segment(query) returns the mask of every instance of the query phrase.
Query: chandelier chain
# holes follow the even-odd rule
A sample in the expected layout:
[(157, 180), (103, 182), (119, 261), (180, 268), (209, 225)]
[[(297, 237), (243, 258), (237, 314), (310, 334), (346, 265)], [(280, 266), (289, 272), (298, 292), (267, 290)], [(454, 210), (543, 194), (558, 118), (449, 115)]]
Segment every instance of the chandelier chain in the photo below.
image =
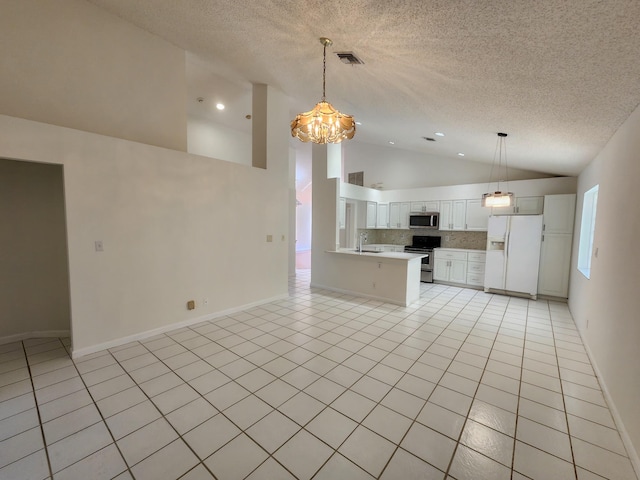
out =
[(322, 102), (326, 101), (325, 91), (326, 79), (326, 54), (327, 42), (323, 42), (323, 87)]

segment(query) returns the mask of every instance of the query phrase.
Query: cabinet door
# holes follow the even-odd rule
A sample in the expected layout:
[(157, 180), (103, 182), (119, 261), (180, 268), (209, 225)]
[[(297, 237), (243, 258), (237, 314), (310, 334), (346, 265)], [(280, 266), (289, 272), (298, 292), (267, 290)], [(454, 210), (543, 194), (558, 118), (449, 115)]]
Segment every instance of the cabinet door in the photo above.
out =
[(555, 296), (564, 298), (568, 298), (568, 291), (572, 241), (572, 235), (568, 234), (544, 234), (541, 251), (538, 287), (538, 294)]
[(435, 258), (434, 262), (433, 275), (434, 280), (449, 281), (449, 261), (445, 259), (441, 259)]
[(406, 202), (402, 202), (400, 206), (400, 223), (399, 228), (404, 229), (408, 229), (409, 227), (410, 204), (410, 203)]
[(339, 227), (340, 229), (344, 229), (346, 225), (346, 199), (342, 196), (339, 200)]
[(452, 225), (452, 230), (465, 230), (466, 212), (466, 200), (453, 200), (452, 203), (452, 217), (451, 221)]
[(491, 210), (490, 208), (482, 207), (480, 199), (466, 200), (466, 230), (481, 231), (487, 231), (488, 227), (488, 220)]
[(389, 228), (395, 229), (400, 228), (401, 203), (397, 202), (389, 203)]
[(425, 211), (428, 212), (439, 212), (439, 201), (426, 201), (425, 203), (424, 201), (425, 207)]
[(543, 210), (544, 197), (537, 196), (535, 197), (517, 197), (515, 203), (515, 214), (541, 214)]
[(544, 197), (544, 223), (543, 232), (549, 234), (572, 234), (574, 225), (574, 221), (576, 197), (576, 194), (563, 194), (561, 195), (548, 195)]
[(375, 202), (367, 202), (366, 207), (366, 228), (376, 228), (377, 216), (377, 210), (376, 206), (377, 206)]
[(410, 206), (411, 212), (418, 213), (423, 213), (427, 211), (426, 208), (426, 202), (410, 202)]
[(449, 281), (457, 283), (466, 283), (467, 271), (467, 260), (450, 260)]
[(440, 205), (439, 224), (440, 222), (439, 229), (442, 230), (452, 230), (453, 227), (451, 217), (452, 219), (452, 201), (441, 201)]
[(376, 224), (377, 228), (389, 228), (389, 204), (377, 204), (377, 219)]

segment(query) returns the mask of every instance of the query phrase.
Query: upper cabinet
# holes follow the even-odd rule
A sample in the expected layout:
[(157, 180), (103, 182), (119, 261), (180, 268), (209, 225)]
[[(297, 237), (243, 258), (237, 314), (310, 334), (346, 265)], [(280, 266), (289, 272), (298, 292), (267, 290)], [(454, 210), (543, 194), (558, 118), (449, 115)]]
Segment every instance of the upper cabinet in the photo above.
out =
[(516, 214), (529, 215), (542, 214), (543, 211), (544, 197), (540, 196), (534, 196), (530, 197), (516, 197), (513, 206), (509, 207), (495, 207), (491, 209), (491, 215), (512, 215)]
[(439, 229), (442, 230), (465, 230), (466, 218), (466, 200), (448, 200), (440, 202)]
[(466, 200), (466, 212), (465, 229), (472, 231), (487, 231), (488, 225), (488, 219), (492, 210), (481, 205), (481, 199)]
[(563, 194), (561, 195), (548, 195), (544, 197), (544, 221), (543, 232), (546, 234), (572, 234), (573, 230), (576, 199), (576, 194)]
[(409, 218), (410, 210), (410, 202), (393, 202), (389, 204), (389, 228), (404, 229), (408, 229)]
[(410, 204), (411, 212), (417, 213), (434, 212), (438, 212), (440, 208), (440, 201), (422, 201), (420, 202), (411, 202)]
[(378, 203), (377, 206), (377, 213), (376, 228), (389, 228), (389, 204), (383, 203)]
[(365, 228), (376, 228), (377, 224), (377, 204), (374, 202), (366, 202), (366, 219)]

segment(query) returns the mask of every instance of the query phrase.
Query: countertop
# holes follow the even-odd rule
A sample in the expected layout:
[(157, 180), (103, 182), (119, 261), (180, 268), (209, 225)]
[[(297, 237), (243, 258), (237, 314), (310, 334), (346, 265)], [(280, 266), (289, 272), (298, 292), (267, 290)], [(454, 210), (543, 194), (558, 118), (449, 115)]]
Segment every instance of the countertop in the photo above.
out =
[(362, 252), (358, 252), (353, 249), (348, 249), (340, 249), (333, 251), (329, 251), (326, 253), (334, 253), (359, 256), (363, 257), (392, 259), (403, 260), (409, 260), (422, 258), (428, 255), (424, 254), (413, 253), (397, 252), (367, 252), (366, 250)]

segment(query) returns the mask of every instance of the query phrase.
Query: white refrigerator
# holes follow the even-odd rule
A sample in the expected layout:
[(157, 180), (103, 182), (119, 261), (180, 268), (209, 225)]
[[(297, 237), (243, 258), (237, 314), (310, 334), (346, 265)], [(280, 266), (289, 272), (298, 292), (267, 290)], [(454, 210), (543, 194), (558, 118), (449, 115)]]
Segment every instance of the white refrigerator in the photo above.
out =
[(543, 219), (543, 215), (502, 215), (490, 217), (488, 225), (486, 261), (484, 288), (485, 292), (498, 291), (529, 295), (534, 300), (537, 294), (539, 263), (540, 257)]

